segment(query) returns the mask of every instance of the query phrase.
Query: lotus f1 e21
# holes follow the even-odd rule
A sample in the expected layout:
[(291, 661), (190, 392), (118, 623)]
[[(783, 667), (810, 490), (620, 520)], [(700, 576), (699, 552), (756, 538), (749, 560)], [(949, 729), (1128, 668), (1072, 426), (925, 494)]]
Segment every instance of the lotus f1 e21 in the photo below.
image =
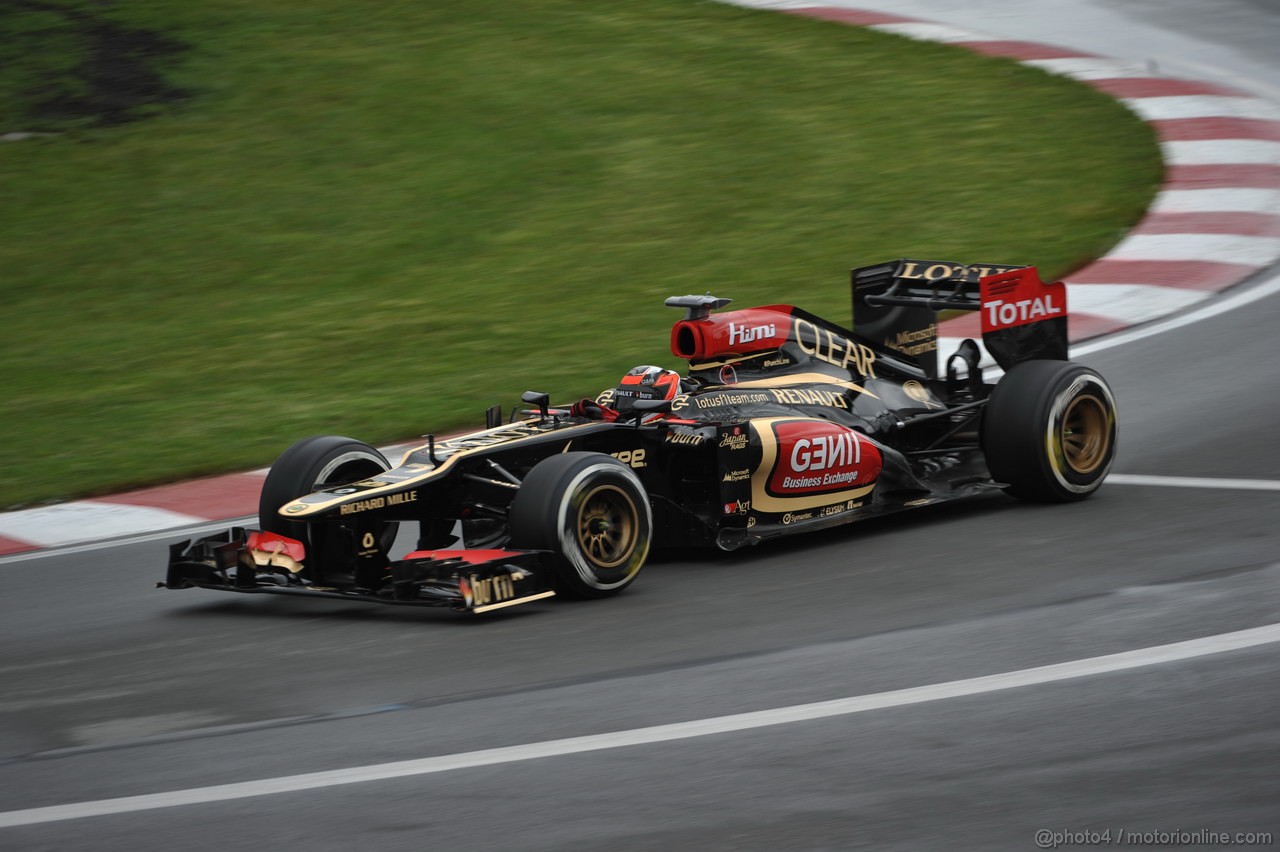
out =
[[(289, 447), (272, 468), (262, 490), (258, 530), (237, 530), (173, 546), (165, 586), (444, 607), (479, 613), (561, 594), (585, 599), (615, 595), (635, 580), (652, 545), (708, 545), (724, 549), (996, 490), (1034, 501), (1073, 501), (1093, 494), (1109, 472), (1116, 448), (1116, 404), (1101, 375), (1067, 360), (1066, 286), (1042, 283), (1034, 267), (898, 260), (852, 271), (852, 330), (786, 304), (723, 311), (731, 301), (708, 295), (672, 297), (666, 303), (685, 312), (671, 330), (671, 351), (689, 364), (684, 375), (657, 367), (637, 367), (598, 397), (553, 409), (546, 394), (525, 393), (525, 416), (505, 425), (495, 405), (480, 432), (423, 443), (393, 466), (374, 447), (345, 437), (312, 437)], [(970, 338), (939, 362), (936, 315), (939, 310), (975, 311), (986, 350), (1005, 373), (996, 381), (984, 381), (979, 345)], [(391, 554), (399, 524), (416, 525), (416, 548), (396, 559)]]

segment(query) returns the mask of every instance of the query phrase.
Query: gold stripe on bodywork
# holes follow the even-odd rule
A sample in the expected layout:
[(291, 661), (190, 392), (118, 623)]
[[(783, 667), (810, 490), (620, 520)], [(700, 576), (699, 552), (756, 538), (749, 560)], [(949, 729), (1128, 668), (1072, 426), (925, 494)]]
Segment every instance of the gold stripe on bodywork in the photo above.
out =
[(498, 603), (486, 605), (478, 607), (473, 607), (471, 611), (475, 613), (482, 613), (551, 597), (555, 595), (555, 591), (545, 591), (536, 594)]
[(819, 373), (801, 373), (745, 381), (723, 386), (729, 388), (765, 388), (784, 387), (801, 384), (825, 384), (838, 386), (864, 394), (876, 399), (880, 398), (875, 394), (854, 382), (840, 379)]
[[(532, 426), (540, 422), (537, 418), (529, 417), (528, 418), (494, 427), (437, 441), (436, 445), (437, 449), (448, 446), (456, 442), (469, 440), (490, 435), (508, 430), (516, 426)], [(420, 444), (412, 447), (405, 451), (398, 467), (403, 467), (412, 455), (418, 452), (428, 450), (431, 444)]]
[[(437, 467), (429, 469), (418, 475), (401, 481), (314, 503), (301, 502), (309, 495), (303, 495), (281, 506), (276, 512), (282, 517), (289, 519), (305, 518), (344, 503), (367, 499), (421, 485), (447, 473), (458, 460), (484, 450), (517, 444), (521, 442), (581, 429), (595, 428), (597, 424), (587, 423), (514, 439), (504, 442), (456, 450)], [(539, 421), (530, 420), (465, 435), (436, 445), (438, 450), (444, 444), (463, 441), (500, 432), (514, 425), (525, 425)], [(400, 470), (414, 453), (426, 449), (429, 445), (422, 445), (407, 452), (396, 470)], [(286, 507), (301, 505), (306, 509), (286, 513)], [(377, 479), (376, 475), (368, 479)], [(326, 492), (311, 492), (317, 494)]]

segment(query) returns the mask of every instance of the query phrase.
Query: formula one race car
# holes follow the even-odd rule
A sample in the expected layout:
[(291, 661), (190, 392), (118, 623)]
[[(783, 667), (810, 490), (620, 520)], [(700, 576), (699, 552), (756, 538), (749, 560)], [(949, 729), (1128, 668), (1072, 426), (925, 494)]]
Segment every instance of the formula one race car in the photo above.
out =
[[(554, 409), (545, 393), (526, 392), (524, 417), (503, 425), (499, 407), (489, 409), (485, 430), (444, 440), (429, 436), (393, 467), (375, 447), (343, 437), (310, 437), (285, 450), (263, 483), (258, 530), (237, 530), (172, 547), (165, 585), (445, 607), (479, 613), (560, 594), (588, 598), (615, 595), (635, 580), (652, 545), (709, 545), (724, 549), (998, 489), (1030, 501), (1067, 501), (1085, 498), (1101, 486), (1115, 454), (1116, 405), (1103, 377), (1067, 360), (1066, 286), (1041, 282), (1035, 268), (901, 260), (852, 270), (853, 330), (784, 304), (720, 312), (731, 301), (709, 295), (672, 297), (666, 304), (686, 311), (671, 332), (671, 352), (688, 362), (687, 376), (657, 367), (637, 367), (597, 397)], [(979, 310), (984, 347), (1005, 374), (995, 382), (984, 381), (980, 346), (968, 339), (940, 366), (937, 351), (937, 310)], [(417, 547), (401, 558), (390, 557), (399, 523), (416, 524)]]

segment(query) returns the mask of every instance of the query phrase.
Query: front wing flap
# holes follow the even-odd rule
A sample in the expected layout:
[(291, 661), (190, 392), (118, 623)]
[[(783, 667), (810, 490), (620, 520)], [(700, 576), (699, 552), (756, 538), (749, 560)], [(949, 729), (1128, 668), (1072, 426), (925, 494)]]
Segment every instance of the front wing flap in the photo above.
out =
[(312, 583), (306, 576), (304, 545), (292, 539), (238, 527), (216, 534), (171, 545), (166, 579), (157, 585), (168, 589), (201, 588), (244, 593), (291, 595), (399, 605), (443, 607), (480, 614), (554, 596), (543, 551), (514, 550), (417, 551), (389, 564), (386, 574), (374, 588), (358, 586), (353, 582), (322, 586)]

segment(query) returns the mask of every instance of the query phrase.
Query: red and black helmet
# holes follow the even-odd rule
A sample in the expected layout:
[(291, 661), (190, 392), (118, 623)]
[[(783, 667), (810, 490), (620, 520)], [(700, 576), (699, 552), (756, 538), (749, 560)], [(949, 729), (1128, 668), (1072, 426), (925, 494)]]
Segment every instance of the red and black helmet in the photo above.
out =
[(634, 401), (642, 399), (653, 400), (673, 400), (680, 392), (680, 375), (674, 371), (651, 365), (642, 365), (632, 369), (622, 377), (614, 393), (614, 399), (618, 402), (627, 399)]

